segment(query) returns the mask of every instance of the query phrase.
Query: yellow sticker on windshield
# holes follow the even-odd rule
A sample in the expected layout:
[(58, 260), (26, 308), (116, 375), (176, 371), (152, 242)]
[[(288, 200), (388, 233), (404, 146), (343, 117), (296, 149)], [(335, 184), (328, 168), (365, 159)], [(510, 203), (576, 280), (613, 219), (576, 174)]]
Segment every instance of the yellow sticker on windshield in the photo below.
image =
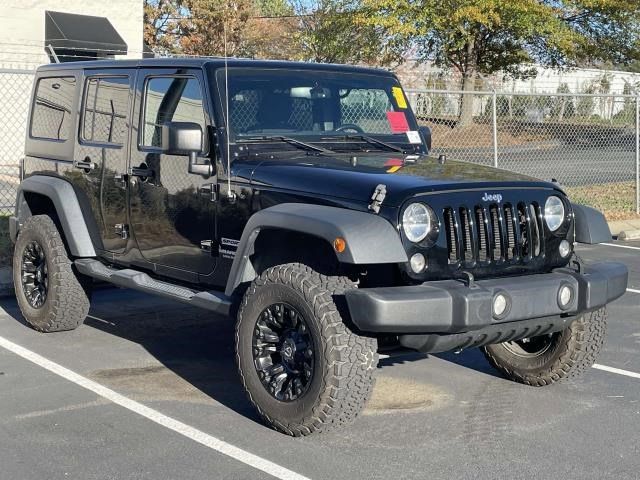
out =
[(404, 109), (408, 108), (407, 107), (407, 103), (405, 97), (401, 88), (399, 87), (392, 87), (392, 93), (394, 97), (399, 108)]

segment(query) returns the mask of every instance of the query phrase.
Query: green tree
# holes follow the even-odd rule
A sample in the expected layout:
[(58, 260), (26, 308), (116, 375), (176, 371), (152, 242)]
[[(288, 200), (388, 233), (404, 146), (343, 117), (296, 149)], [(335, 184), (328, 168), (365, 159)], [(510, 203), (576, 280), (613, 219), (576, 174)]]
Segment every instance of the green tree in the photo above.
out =
[(386, 64), (392, 58), (386, 54), (390, 51), (391, 44), (386, 38), (384, 30), (381, 26), (365, 22), (360, 14), (361, 10), (360, 0), (293, 0), (295, 11), (299, 20), (300, 45), (304, 59), (317, 62), (338, 63), (367, 63)]
[[(534, 63), (558, 67), (596, 63), (600, 61), (612, 61), (618, 63), (629, 63), (640, 57), (640, 9), (637, 1), (619, 0), (365, 0), (365, 9), (361, 12), (367, 23), (383, 27), (399, 41), (403, 41), (414, 48), (422, 60), (434, 61), (437, 65), (453, 69), (461, 75), (463, 91), (473, 90), (476, 77), (501, 71), (514, 76), (521, 76), (530, 72), (530, 65)], [(471, 95), (463, 95), (459, 125), (471, 124), (473, 99)]]

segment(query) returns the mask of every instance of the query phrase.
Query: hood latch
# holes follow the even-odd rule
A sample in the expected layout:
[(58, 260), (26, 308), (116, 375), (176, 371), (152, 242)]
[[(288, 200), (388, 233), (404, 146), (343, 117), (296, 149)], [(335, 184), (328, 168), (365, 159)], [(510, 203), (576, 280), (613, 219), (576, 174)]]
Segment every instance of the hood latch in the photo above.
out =
[(372, 210), (375, 214), (379, 213), (382, 204), (386, 196), (387, 191), (386, 189), (386, 185), (380, 183), (375, 189), (371, 197), (371, 201), (368, 206), (369, 210)]

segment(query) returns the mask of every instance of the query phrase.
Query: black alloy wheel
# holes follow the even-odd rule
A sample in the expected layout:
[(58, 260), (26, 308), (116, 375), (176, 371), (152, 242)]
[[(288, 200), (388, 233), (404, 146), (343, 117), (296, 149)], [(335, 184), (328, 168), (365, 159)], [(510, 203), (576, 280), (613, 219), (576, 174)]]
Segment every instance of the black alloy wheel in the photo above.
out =
[(354, 420), (363, 408), (373, 389), (378, 358), (376, 337), (363, 336), (351, 330), (347, 311), (342, 309), (345, 292), (358, 287), (348, 278), (340, 276), (326, 276), (301, 263), (290, 263), (270, 267), (253, 280), (244, 293), (238, 309), (235, 337), (236, 360), (241, 381), (251, 403), (265, 422), (277, 430), (292, 436), (310, 435), (342, 426)]
[(253, 336), (253, 357), (256, 370), (262, 384), (272, 397), (279, 401), (288, 402), (296, 400), (303, 396), (307, 391), (313, 379), (314, 365), (314, 353), (313, 340), (310, 335), (307, 325), (302, 315), (293, 307), (286, 303), (275, 303), (264, 309), (257, 320)]
[(42, 246), (37, 241), (30, 241), (23, 251), (21, 265), (21, 274), (23, 290), (27, 301), (32, 308), (39, 309), (43, 306), (47, 298), (49, 283), (47, 260)]

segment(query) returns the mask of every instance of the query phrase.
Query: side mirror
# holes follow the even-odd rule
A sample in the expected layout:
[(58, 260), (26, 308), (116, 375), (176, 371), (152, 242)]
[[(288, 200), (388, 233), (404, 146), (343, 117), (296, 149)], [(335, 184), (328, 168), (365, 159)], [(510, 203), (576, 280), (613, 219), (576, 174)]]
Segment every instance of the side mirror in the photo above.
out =
[(422, 138), (423, 142), (427, 149), (427, 153), (431, 152), (432, 142), (432, 134), (431, 129), (427, 126), (420, 126), (419, 125), (418, 130)]
[(199, 124), (192, 122), (166, 122), (162, 127), (162, 137), (161, 148), (163, 153), (170, 155), (189, 156), (189, 173), (201, 175), (207, 177), (212, 176), (212, 167), (210, 163), (198, 163), (198, 154), (202, 153), (203, 143), (203, 131)]

